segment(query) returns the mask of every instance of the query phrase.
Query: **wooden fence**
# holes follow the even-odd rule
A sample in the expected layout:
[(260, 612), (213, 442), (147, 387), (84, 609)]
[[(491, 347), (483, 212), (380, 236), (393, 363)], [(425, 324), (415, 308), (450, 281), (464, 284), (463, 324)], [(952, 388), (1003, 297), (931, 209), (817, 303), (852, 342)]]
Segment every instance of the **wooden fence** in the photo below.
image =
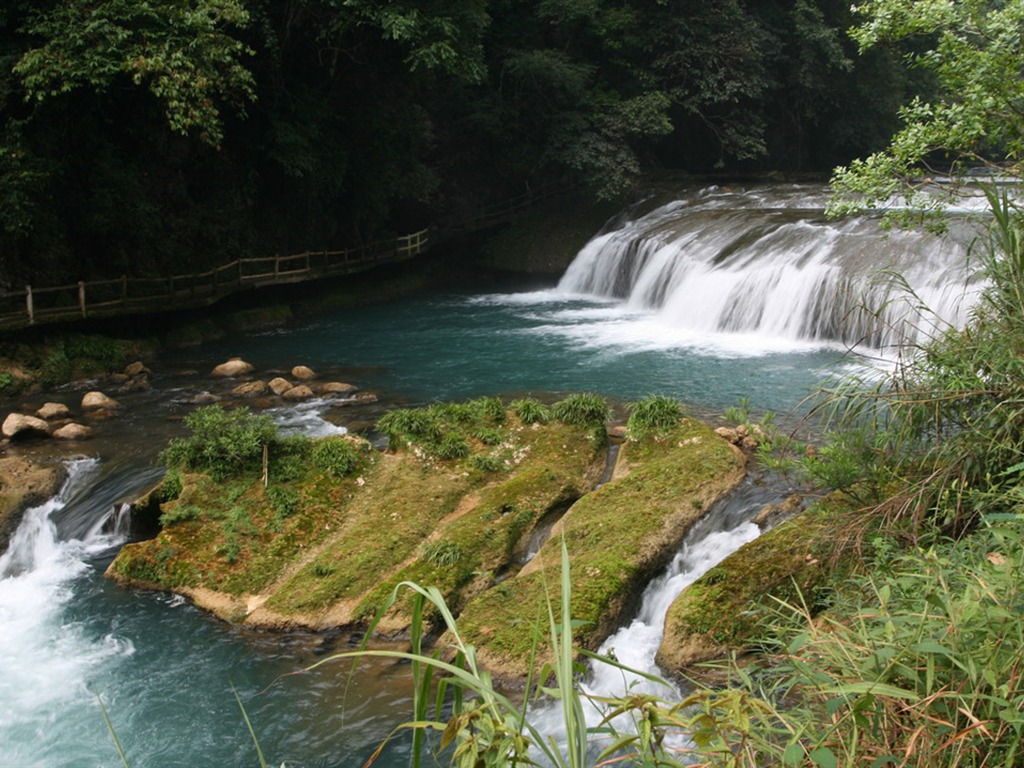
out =
[(28, 284), (23, 291), (0, 292), (0, 328), (14, 328), (41, 323), (65, 321), (82, 318), (183, 309), (210, 304), (239, 290), (300, 282), (361, 271), (377, 265), (411, 258), (425, 251), (429, 243), (429, 229), (360, 247), (335, 251), (311, 251), (292, 255), (239, 259), (206, 272), (155, 278), (121, 278), (86, 282), (54, 287), (34, 288)]
[(463, 213), (456, 220), (391, 240), (374, 242), (360, 247), (335, 251), (312, 251), (286, 256), (243, 258), (202, 273), (154, 278), (126, 277), (42, 288), (26, 285), (23, 291), (0, 292), (0, 330), (43, 323), (67, 321), (83, 318), (165, 311), (169, 309), (185, 309), (211, 304), (238, 290), (301, 282), (362, 271), (380, 264), (400, 261), (421, 254), (430, 245), (458, 234), (482, 229), (514, 219), (531, 206), (566, 189), (564, 183), (546, 185), (509, 200)]

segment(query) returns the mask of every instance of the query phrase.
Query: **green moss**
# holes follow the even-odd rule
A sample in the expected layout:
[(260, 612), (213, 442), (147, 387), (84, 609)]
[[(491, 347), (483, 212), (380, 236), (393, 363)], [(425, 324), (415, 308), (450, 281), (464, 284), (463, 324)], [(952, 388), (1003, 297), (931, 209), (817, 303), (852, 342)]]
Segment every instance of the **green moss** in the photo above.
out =
[(721, 653), (723, 648), (740, 649), (756, 636), (764, 619), (778, 609), (779, 601), (795, 604), (806, 602), (811, 608), (827, 592), (830, 583), (842, 578), (847, 566), (831, 561), (835, 535), (836, 509), (834, 503), (820, 503), (742, 547), (687, 588), (670, 607), (666, 620), (666, 634), (658, 660), (664, 669), (676, 671)]
[[(743, 464), (733, 450), (707, 427), (687, 419), (663, 438), (624, 445), (623, 458), (628, 464), (630, 473), (581, 498), (562, 519), (562, 531), (572, 565), (572, 616), (583, 623), (578, 637), (584, 646), (593, 648), (613, 630), (644, 584), (667, 560), (700, 512), (692, 502), (701, 501), (700, 508), (740, 480)], [(522, 676), (533, 640), (532, 615), (549, 600), (559, 599), (560, 538), (556, 535), (545, 544), (527, 571), (478, 597), (466, 609), (460, 620), (460, 629), (469, 640), (483, 647), (483, 659), (509, 676)]]

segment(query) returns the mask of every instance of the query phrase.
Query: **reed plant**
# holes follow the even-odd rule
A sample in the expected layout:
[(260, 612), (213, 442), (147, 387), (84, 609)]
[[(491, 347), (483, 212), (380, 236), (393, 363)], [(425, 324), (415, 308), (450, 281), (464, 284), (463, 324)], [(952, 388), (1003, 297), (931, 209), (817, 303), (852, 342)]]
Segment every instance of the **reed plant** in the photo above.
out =
[[(654, 676), (625, 666), (613, 658), (582, 650), (574, 641), (575, 622), (570, 612), (572, 587), (568, 552), (563, 540), (561, 551), (561, 573), (557, 599), (549, 591), (537, 618), (530, 674), (520, 701), (503, 693), (478, 661), (476, 648), (462, 639), (457, 620), (438, 589), (406, 581), (396, 587), (378, 615), (384, 615), (405, 590), (414, 593), (410, 649), (406, 651), (366, 648), (333, 655), (310, 668), (345, 660), (355, 663), (366, 657), (382, 657), (410, 662), (413, 695), (412, 719), (398, 726), (365, 763), (371, 766), (382, 753), (388, 741), (401, 731), (412, 731), (411, 767), (447, 760), (458, 768), (510, 768), (539, 765), (554, 768), (587, 768), (593, 766), (641, 766), (645, 768), (678, 768), (695, 765), (753, 765), (757, 742), (752, 737), (755, 723), (780, 721), (772, 706), (755, 694), (739, 688), (716, 690), (698, 687), (676, 702), (628, 690), (620, 697), (601, 698), (586, 694), (582, 687), (580, 659), (612, 665), (634, 679), (645, 678), (671, 689), (666, 682)], [(545, 735), (532, 717), (537, 706), (549, 706), (556, 701), (561, 713), (561, 735)], [(428, 616), (439, 616), (444, 627), (441, 649), (428, 649)], [(589, 725), (586, 712), (595, 708), (602, 714), (597, 724)], [(539, 657), (541, 645), (547, 646), (544, 663)]]

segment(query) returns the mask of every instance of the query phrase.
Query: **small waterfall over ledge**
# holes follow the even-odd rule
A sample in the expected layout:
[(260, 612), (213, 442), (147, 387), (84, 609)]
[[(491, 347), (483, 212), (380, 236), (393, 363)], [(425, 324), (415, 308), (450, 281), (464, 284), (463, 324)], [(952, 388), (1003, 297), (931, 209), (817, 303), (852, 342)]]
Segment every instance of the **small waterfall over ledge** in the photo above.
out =
[(655, 313), (659, 323), (702, 334), (746, 334), (775, 339), (887, 350), (945, 327), (964, 325), (977, 296), (968, 265), (968, 244), (976, 233), (961, 219), (952, 221), (950, 234), (940, 237), (920, 232), (882, 231), (877, 218), (861, 217), (829, 222), (824, 215), (825, 191), (801, 185), (727, 191), (713, 186), (659, 208), (589, 241), (558, 283), (560, 292), (622, 300), (629, 309)]

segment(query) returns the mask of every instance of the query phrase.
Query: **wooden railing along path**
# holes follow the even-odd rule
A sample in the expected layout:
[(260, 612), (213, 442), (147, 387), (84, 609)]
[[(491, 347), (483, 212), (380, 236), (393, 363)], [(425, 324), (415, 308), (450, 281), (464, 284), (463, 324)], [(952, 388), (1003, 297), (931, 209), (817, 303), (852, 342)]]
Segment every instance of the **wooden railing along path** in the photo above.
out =
[(361, 271), (379, 264), (404, 260), (422, 253), (429, 243), (429, 230), (423, 230), (394, 239), (337, 251), (311, 251), (292, 255), (239, 259), (206, 272), (155, 278), (123, 277), (36, 289), (28, 284), (23, 291), (0, 292), (0, 328), (11, 328), (42, 323), (66, 321), (82, 318), (182, 309), (210, 304), (238, 290), (300, 282)]
[(564, 185), (552, 184), (509, 200), (464, 214), (456, 221), (389, 240), (337, 251), (312, 251), (291, 255), (239, 259), (206, 272), (155, 278), (122, 277), (53, 287), (25, 286), (23, 291), (0, 292), (0, 330), (44, 323), (67, 321), (83, 318), (133, 314), (191, 308), (211, 304), (238, 290), (301, 282), (362, 271), (380, 264), (401, 261), (421, 254), (431, 245), (461, 233), (472, 232), (512, 220), (533, 205), (565, 189)]

